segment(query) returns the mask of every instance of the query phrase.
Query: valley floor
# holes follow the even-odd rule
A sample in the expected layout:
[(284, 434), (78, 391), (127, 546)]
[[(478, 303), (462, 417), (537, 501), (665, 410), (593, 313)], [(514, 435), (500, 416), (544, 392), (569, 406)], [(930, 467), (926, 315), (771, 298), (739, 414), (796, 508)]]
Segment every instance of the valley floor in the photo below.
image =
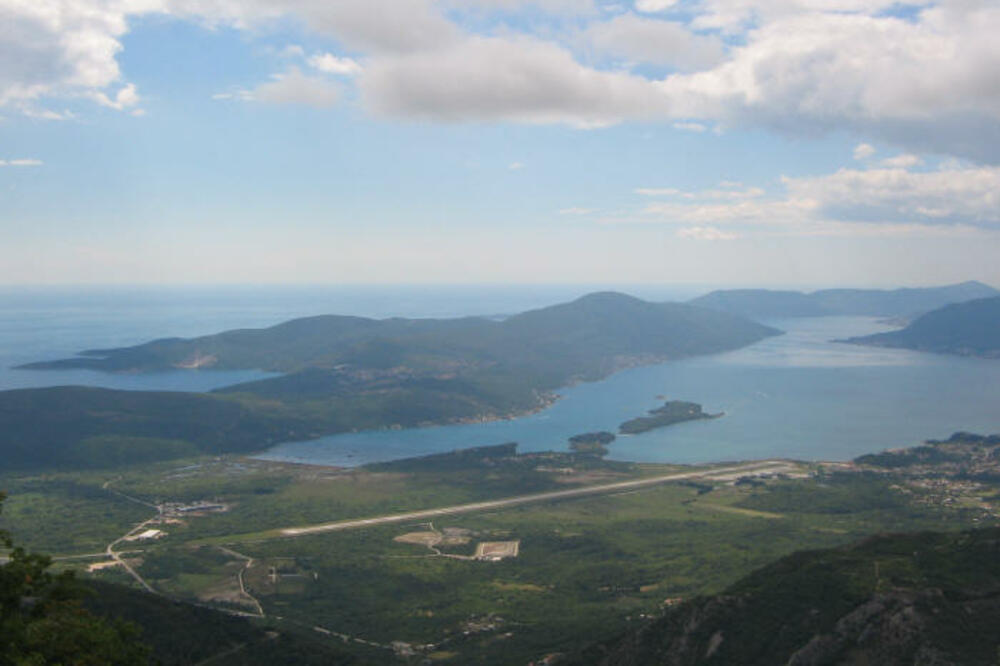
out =
[(147, 587), (159, 594), (258, 618), (260, 623), (306, 631), (356, 652), (361, 661), (388, 659), (494, 664), (527, 663), (554, 653), (569, 654), (638, 626), (684, 600), (722, 590), (752, 570), (797, 550), (839, 545), (876, 532), (955, 529), (998, 523), (1000, 496), (992, 482), (947, 479), (925, 467), (908, 471), (845, 463), (809, 464), (774, 461), (698, 467), (615, 463), (571, 454), (527, 454), (519, 456), (347, 470), (225, 457), (103, 471), (4, 476), (0, 484), (10, 495), (2, 523), (30, 548), (55, 554), (59, 566), (81, 570), (98, 579)]

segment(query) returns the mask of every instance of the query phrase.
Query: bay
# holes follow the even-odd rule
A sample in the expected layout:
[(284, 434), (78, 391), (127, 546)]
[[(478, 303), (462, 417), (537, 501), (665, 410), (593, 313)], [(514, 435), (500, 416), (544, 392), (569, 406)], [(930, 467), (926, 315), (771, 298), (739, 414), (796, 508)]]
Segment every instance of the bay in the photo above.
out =
[(565, 450), (570, 435), (597, 430), (616, 430), (619, 424), (671, 398), (700, 402), (708, 412), (725, 412), (724, 418), (684, 423), (631, 436), (621, 436), (609, 446), (612, 460), (685, 463), (782, 457), (809, 460), (846, 460), (865, 453), (946, 437), (958, 429), (985, 433), (1000, 432), (1000, 361), (846, 345), (831, 340), (889, 329), (876, 319), (861, 317), (824, 317), (768, 321), (787, 333), (730, 353), (686, 359), (624, 371), (602, 381), (563, 389), (561, 400), (542, 412), (514, 420), (416, 429), (352, 433), (276, 446), (261, 456), (267, 459), (348, 466), (512, 441), (520, 443), (520, 451)]
[[(784, 456), (805, 459), (845, 460), (863, 453), (944, 437), (957, 430), (1000, 432), (1000, 361), (867, 348), (835, 343), (833, 339), (888, 329), (873, 318), (835, 317), (767, 322), (788, 332), (735, 352), (681, 360), (625, 371), (600, 382), (564, 388), (557, 403), (545, 411), (516, 420), (397, 431), (350, 433), (316, 440), (282, 444), (262, 454), (263, 458), (325, 464), (352, 465), (510, 441), (519, 441), (522, 451), (565, 450), (568, 436), (592, 430), (611, 429), (670, 398), (701, 402), (707, 411), (725, 411), (725, 418), (683, 424), (619, 439), (610, 447), (613, 459), (666, 462), (696, 462)], [(468, 315), (502, 315), (561, 302), (601, 288), (593, 285), (255, 286), (215, 287), (72, 287), (0, 288), (0, 390), (70, 384), (137, 390), (202, 391), (270, 375), (256, 371), (229, 372), (193, 370), (131, 375), (81, 371), (26, 371), (11, 367), (26, 362), (68, 357), (84, 349), (132, 345), (160, 337), (201, 335), (234, 328), (269, 326), (297, 317), (333, 313), (375, 317), (450, 317)], [(708, 286), (625, 286), (614, 288), (653, 300), (683, 299), (705, 292)]]

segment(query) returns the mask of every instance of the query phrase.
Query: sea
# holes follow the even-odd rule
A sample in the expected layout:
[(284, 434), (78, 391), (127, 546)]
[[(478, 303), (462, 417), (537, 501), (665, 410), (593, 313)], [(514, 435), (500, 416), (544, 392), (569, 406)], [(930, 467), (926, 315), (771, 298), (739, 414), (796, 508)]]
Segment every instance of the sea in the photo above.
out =
[[(867, 452), (917, 444), (929, 438), (943, 438), (958, 430), (985, 433), (1000, 432), (1000, 361), (855, 346), (834, 340), (890, 329), (890, 324), (872, 317), (822, 317), (766, 321), (786, 333), (728, 353), (690, 358), (627, 370), (600, 381), (560, 389), (558, 402), (541, 412), (512, 420), (411, 429), (349, 433), (302, 442), (285, 442), (259, 455), (262, 459), (349, 466), (506, 442), (518, 442), (522, 451), (566, 450), (568, 437), (582, 432), (610, 430), (671, 398), (699, 402), (707, 412), (724, 412), (723, 418), (679, 424), (633, 436), (620, 436), (610, 447), (610, 458), (629, 461), (687, 463), (781, 457), (808, 460), (847, 460)], [(82, 370), (25, 370), (15, 367), (32, 361), (66, 358), (83, 350), (113, 348), (165, 337), (188, 337), (232, 329), (270, 326), (292, 318), (331, 313), (375, 317), (452, 317), (470, 315), (497, 317), (565, 301), (608, 286), (593, 285), (273, 286), (207, 287), (0, 287), (0, 390), (63, 385), (88, 385), (130, 390), (203, 391), (272, 375), (257, 371), (179, 370), (159, 373), (113, 374)], [(685, 300), (711, 289), (711, 285), (616, 285), (610, 288), (651, 300)]]

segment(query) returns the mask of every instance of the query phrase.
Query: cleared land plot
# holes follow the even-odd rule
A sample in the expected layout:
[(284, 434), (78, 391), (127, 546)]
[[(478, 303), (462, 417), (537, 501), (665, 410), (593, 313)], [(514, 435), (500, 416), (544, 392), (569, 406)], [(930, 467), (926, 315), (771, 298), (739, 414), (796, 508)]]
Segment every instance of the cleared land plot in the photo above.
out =
[(477, 544), (475, 558), (481, 560), (496, 561), (507, 558), (516, 558), (519, 553), (520, 541), (504, 541), (500, 542), (481, 542)]

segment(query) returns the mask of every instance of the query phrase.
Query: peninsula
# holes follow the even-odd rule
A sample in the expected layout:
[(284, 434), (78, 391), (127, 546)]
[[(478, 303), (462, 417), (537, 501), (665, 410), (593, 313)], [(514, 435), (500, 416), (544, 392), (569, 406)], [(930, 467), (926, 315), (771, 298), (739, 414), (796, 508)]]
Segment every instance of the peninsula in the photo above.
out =
[(400, 428), (508, 418), (543, 409), (555, 399), (555, 390), (575, 383), (599, 380), (621, 369), (742, 347), (781, 332), (732, 314), (676, 303), (653, 303), (618, 293), (604, 292), (497, 320), (475, 317), (455, 319), (376, 319), (330, 315), (293, 320), (270, 328), (237, 330), (189, 339), (162, 339), (133, 347), (87, 351), (75, 358), (28, 364), (28, 369), (85, 368), (109, 372), (152, 372), (198, 365), (198, 373), (221, 369), (259, 369), (280, 372), (280, 376), (226, 387), (207, 394), (127, 391), (65, 387), (0, 392), (0, 453), (12, 468), (59, 462), (78, 465), (95, 461), (164, 460), (194, 453), (257, 452), (280, 442), (369, 429)]
[(920, 351), (986, 358), (1000, 358), (1000, 296), (949, 305), (930, 312), (916, 319), (907, 327), (893, 331), (843, 340), (848, 343), (871, 346), (910, 349)]

